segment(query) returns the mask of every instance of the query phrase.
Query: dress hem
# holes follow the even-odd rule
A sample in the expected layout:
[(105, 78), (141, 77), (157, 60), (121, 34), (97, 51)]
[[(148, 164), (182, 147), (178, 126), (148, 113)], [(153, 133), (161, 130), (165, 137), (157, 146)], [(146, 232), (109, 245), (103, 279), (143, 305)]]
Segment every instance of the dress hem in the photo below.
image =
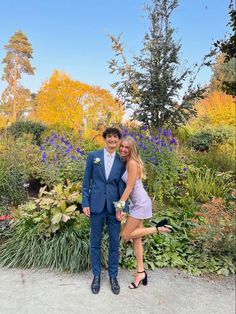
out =
[(152, 216), (141, 218), (143, 217), (137, 217), (130, 215), (127, 216), (137, 219), (143, 220), (144, 219), (148, 219), (152, 218)]

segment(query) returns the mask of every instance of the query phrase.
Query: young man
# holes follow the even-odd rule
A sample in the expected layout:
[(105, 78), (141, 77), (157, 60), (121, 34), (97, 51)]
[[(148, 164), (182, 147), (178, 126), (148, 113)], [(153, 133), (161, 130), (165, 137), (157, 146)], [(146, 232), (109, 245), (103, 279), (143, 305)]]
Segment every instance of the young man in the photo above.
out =
[(120, 290), (119, 284), (117, 280), (119, 256), (120, 225), (120, 221), (116, 219), (116, 214), (113, 202), (119, 200), (125, 188), (125, 185), (121, 178), (125, 170), (125, 165), (116, 151), (121, 139), (121, 134), (119, 130), (115, 128), (107, 128), (103, 133), (105, 144), (104, 149), (98, 150), (89, 153), (87, 158), (82, 190), (82, 205), (84, 214), (90, 218), (91, 231), (90, 238), (90, 251), (92, 267), (92, 271), (94, 276), (91, 287), (92, 293), (97, 294), (100, 289), (101, 259), (101, 243), (103, 227), (106, 221), (108, 228), (110, 245), (109, 247), (108, 270), (110, 279), (111, 289), (114, 294), (119, 294)]

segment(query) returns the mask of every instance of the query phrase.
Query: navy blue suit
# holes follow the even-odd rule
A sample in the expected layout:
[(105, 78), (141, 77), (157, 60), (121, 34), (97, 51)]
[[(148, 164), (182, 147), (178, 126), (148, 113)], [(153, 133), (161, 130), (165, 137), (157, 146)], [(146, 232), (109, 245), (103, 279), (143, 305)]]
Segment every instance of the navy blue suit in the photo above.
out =
[(108, 268), (109, 276), (115, 278), (118, 272), (119, 252), (120, 228), (120, 222), (116, 219), (114, 206), (113, 202), (119, 200), (125, 188), (125, 184), (121, 179), (122, 176), (125, 170), (125, 166), (119, 155), (116, 153), (114, 160), (108, 179), (106, 179), (104, 161), (104, 149), (91, 152), (88, 154), (84, 176), (82, 190), (82, 208), (89, 207), (90, 209), (90, 224), (91, 228), (90, 241), (90, 250), (92, 266), (92, 269), (94, 276), (100, 276), (101, 268), (101, 245), (102, 233), (105, 221), (106, 221), (108, 228), (110, 244), (109, 249)]

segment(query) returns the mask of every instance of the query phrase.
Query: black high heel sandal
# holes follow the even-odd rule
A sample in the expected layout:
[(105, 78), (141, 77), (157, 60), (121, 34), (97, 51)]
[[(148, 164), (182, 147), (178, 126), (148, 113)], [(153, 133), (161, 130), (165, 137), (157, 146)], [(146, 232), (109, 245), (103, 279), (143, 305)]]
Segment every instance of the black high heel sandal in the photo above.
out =
[(172, 227), (168, 225), (168, 220), (166, 219), (164, 219), (162, 220), (157, 223), (155, 221), (151, 221), (154, 223), (158, 233), (159, 233), (159, 229), (158, 228), (163, 226), (168, 229), (169, 229), (171, 233), (172, 232), (174, 231)]
[(139, 287), (140, 283), (141, 283), (145, 286), (146, 286), (148, 282), (147, 278), (147, 274), (145, 270), (144, 271), (138, 272), (136, 273), (144, 273), (145, 275), (145, 277), (143, 279), (139, 281), (138, 285), (137, 285), (133, 282), (132, 282), (129, 284), (133, 287), (127, 286), (131, 289), (135, 289)]

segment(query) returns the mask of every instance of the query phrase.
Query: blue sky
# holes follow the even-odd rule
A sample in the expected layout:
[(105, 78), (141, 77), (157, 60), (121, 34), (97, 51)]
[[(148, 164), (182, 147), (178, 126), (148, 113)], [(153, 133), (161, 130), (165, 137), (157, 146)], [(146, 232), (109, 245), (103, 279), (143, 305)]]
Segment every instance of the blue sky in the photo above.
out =
[[(0, 39), (0, 61), (4, 58), (6, 51), (3, 46), (8, 43), (10, 37), (19, 29), (27, 35), (34, 51), (31, 63), (36, 69), (35, 76), (23, 76), (22, 84), (33, 92), (37, 92), (43, 81), (48, 80), (54, 69), (62, 70), (70, 75), (72, 79), (78, 80), (93, 85), (98, 85), (111, 91), (110, 85), (115, 79), (109, 72), (107, 61), (113, 57), (111, 46), (107, 33), (117, 35), (123, 32), (123, 41), (125, 45), (127, 55), (130, 59), (132, 55), (140, 50), (144, 33), (148, 26), (148, 20), (144, 18), (143, 6), (151, 0), (24, 0), (1, 0), (0, 21), (1, 34)], [(181, 58), (187, 60), (190, 65), (201, 60), (204, 55), (208, 52), (214, 40), (222, 38), (230, 30), (226, 26), (229, 20), (228, 11), (229, 0), (179, 0), (179, 5), (172, 17), (172, 24), (177, 30), (175, 37), (182, 42)], [(204, 84), (208, 82), (210, 77), (210, 69), (201, 72), (197, 82)], [(0, 80), (0, 95), (7, 84)], [(3, 72), (3, 64), (0, 63), (0, 77)]]

